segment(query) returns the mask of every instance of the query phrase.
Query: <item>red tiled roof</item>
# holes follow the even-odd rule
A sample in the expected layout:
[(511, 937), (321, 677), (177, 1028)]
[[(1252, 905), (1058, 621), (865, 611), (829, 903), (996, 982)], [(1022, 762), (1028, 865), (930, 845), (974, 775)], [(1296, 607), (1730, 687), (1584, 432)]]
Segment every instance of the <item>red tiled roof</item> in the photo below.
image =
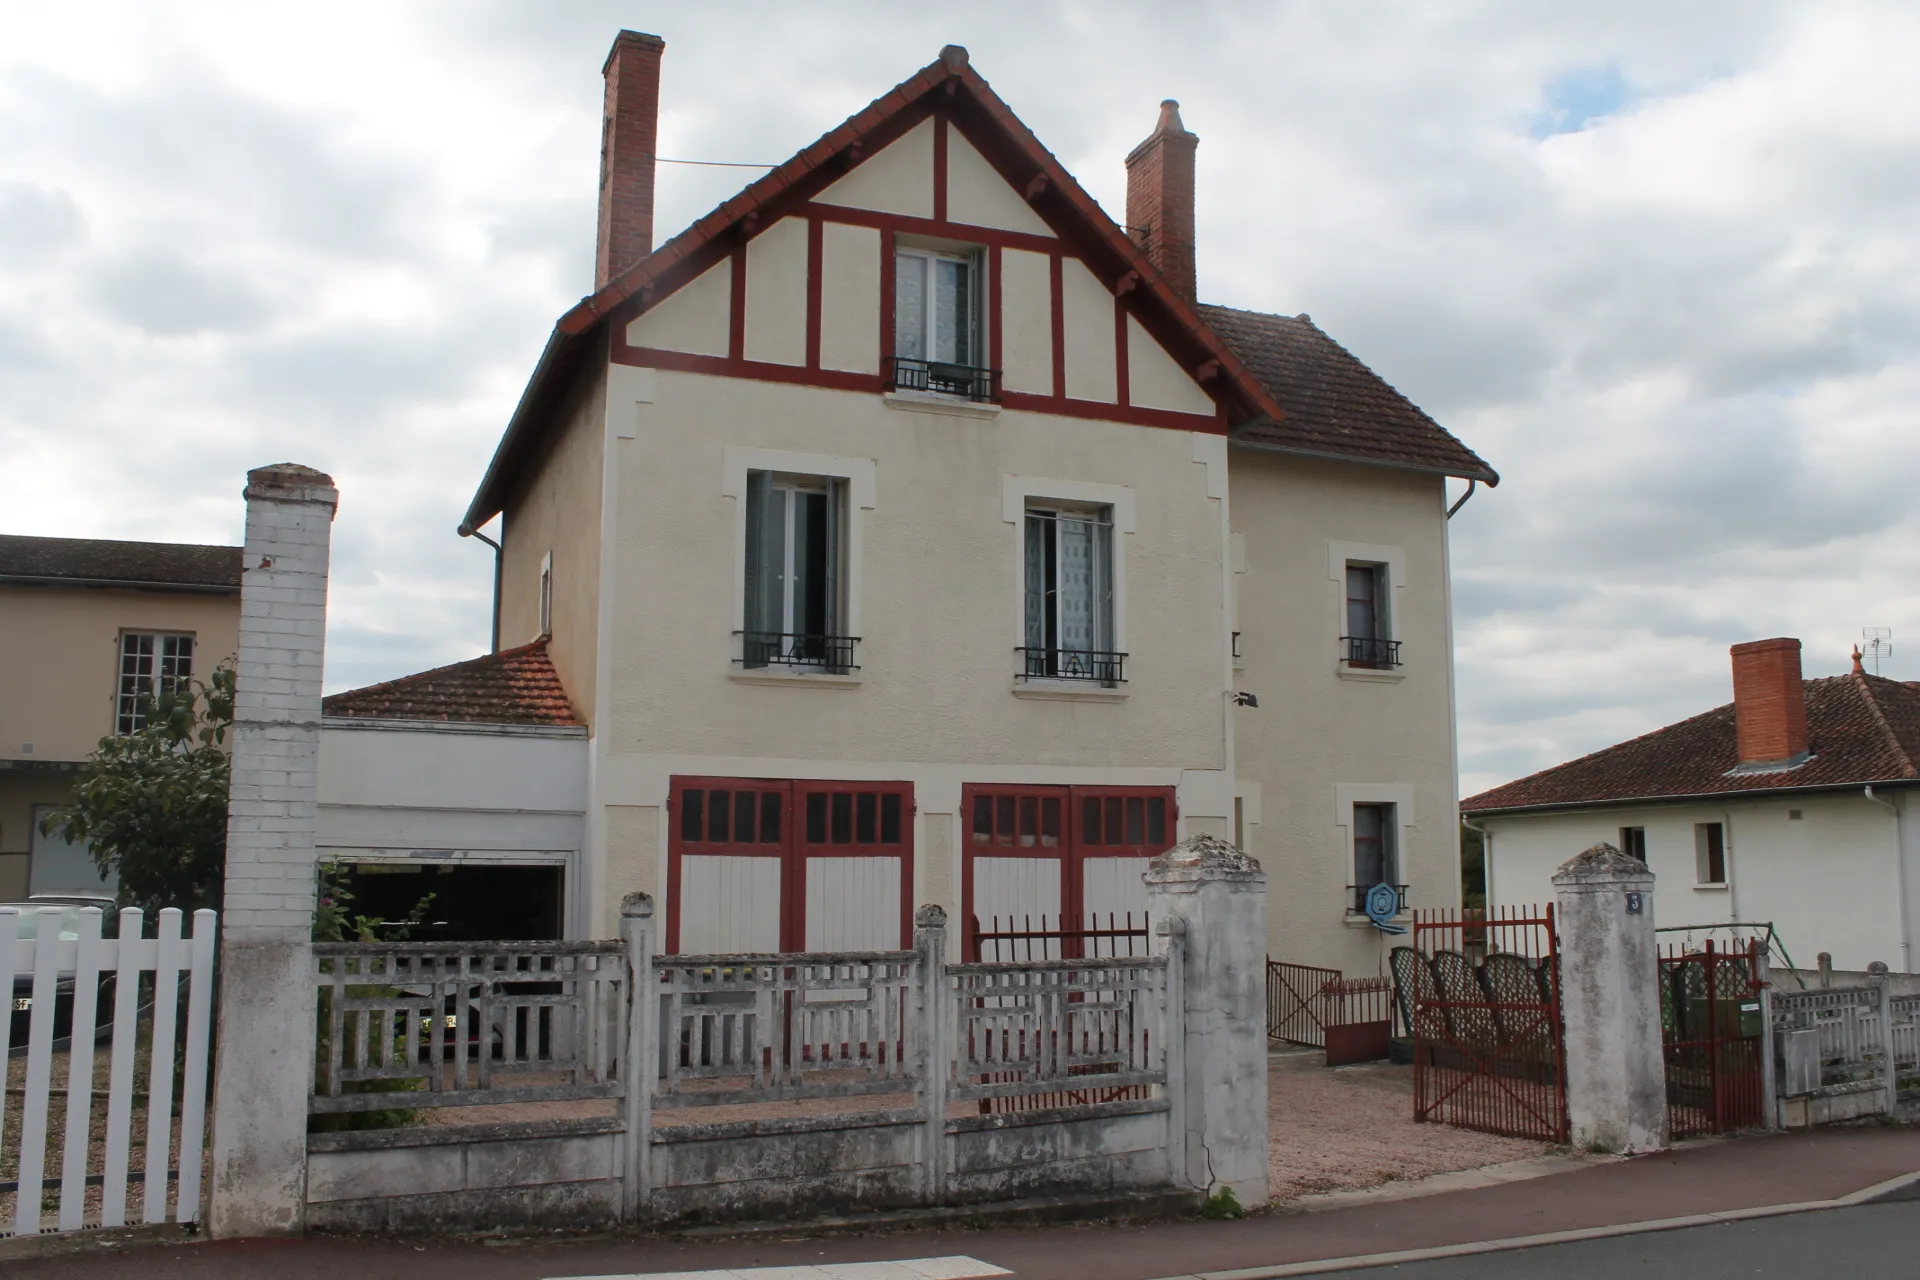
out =
[(1731, 703), (1640, 737), (1462, 800), (1462, 812), (1482, 814), (1520, 809), (1570, 807), (1615, 801), (1920, 781), (1920, 685), (1859, 674), (1803, 681), (1807, 707), (1810, 759), (1794, 769), (1738, 773), (1734, 707)]
[(552, 726), (579, 726), (567, 693), (548, 656), (544, 640), (328, 697), (323, 700), (323, 715), (333, 717)]
[(1304, 315), (1289, 317), (1202, 304), (1198, 312), (1263, 383), (1285, 412), (1281, 421), (1259, 420), (1235, 428), (1233, 439), (1295, 453), (1361, 460), (1498, 483), (1498, 474), (1474, 453)]

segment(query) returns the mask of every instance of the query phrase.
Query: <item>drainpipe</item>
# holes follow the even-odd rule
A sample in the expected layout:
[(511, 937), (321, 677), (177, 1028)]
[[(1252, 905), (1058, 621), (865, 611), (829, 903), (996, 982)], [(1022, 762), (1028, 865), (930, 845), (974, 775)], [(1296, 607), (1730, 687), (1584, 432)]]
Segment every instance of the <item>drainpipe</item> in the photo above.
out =
[(1447, 509), (1446, 518), (1450, 520), (1459, 509), (1464, 506), (1473, 495), (1477, 487), (1477, 480), (1469, 477), (1469, 488)]
[(1907, 880), (1904, 853), (1901, 815), (1898, 803), (1878, 797), (1872, 785), (1868, 783), (1863, 790), (1864, 798), (1887, 809), (1893, 818), (1897, 892), (1899, 897), (1900, 949), (1902, 971), (1911, 973), (1907, 889)]
[(500, 646), (502, 568), (502, 548), (500, 543), (469, 526), (462, 524), (457, 531), (461, 537), (474, 537), (494, 549), (494, 564), (491, 627), (491, 652), (498, 653)]
[(1483, 873), (1485, 908), (1490, 912), (1494, 905), (1493, 844), (1493, 834), (1485, 827), (1473, 821), (1462, 814), (1460, 818), (1462, 825), (1480, 835), (1483, 843)]

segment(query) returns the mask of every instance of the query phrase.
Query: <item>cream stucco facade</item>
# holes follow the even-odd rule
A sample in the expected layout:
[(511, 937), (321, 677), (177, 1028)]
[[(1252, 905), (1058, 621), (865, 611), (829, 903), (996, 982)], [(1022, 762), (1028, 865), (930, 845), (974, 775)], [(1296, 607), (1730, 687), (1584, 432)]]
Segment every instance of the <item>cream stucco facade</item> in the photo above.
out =
[(202, 675), (233, 656), (237, 647), (238, 592), (218, 594), (77, 585), (0, 585), (0, 670), (8, 673), (0, 693), (0, 900), (17, 899), (29, 890), (35, 811), (65, 802), (70, 793), (73, 767), (90, 755), (101, 738), (113, 733), (122, 636), (130, 631), (193, 635), (195, 674)]
[[(502, 645), (539, 635), (541, 574), (551, 571), (551, 654), (590, 733), (585, 831), (567, 913), (572, 935), (609, 935), (622, 893), (645, 889), (672, 906), (675, 778), (909, 783), (912, 804), (910, 898), (959, 908), (966, 896), (972, 821), (967, 786), (1157, 788), (1173, 795), (1179, 834), (1238, 835), (1270, 870), (1271, 949), (1279, 957), (1372, 973), (1384, 954), (1383, 936), (1349, 912), (1354, 802), (1393, 802), (1402, 827), (1401, 872), (1416, 906), (1453, 905), (1458, 887), (1446, 526), (1442, 477), (1230, 446), (1215, 394), (1130, 308), (1127, 283), (1105, 282), (960, 131), (926, 119), (824, 189), (803, 212), (773, 220), (628, 318), (575, 378), (537, 456), (503, 501)], [(747, 477), (759, 471), (841, 485), (840, 612), (856, 669), (828, 671), (742, 665)], [(1098, 511), (1111, 521), (1112, 648), (1125, 654), (1124, 682), (1022, 679), (1024, 513), (1047, 501)], [(973, 255), (983, 286), (976, 342), (997, 353), (1006, 400), (834, 385), (834, 375), (874, 375), (891, 349), (890, 255), (898, 248)], [(1408, 657), (1398, 672), (1347, 670), (1339, 663), (1345, 553), (1391, 564), (1394, 630)]]

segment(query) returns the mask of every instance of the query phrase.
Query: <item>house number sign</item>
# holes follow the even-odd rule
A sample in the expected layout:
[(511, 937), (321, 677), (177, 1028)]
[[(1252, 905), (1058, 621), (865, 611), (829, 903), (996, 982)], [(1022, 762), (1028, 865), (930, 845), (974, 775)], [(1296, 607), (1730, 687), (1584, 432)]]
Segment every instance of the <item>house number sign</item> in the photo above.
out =
[(1643, 894), (1639, 891), (1627, 891), (1626, 896), (1626, 911), (1628, 915), (1641, 915), (1643, 910)]

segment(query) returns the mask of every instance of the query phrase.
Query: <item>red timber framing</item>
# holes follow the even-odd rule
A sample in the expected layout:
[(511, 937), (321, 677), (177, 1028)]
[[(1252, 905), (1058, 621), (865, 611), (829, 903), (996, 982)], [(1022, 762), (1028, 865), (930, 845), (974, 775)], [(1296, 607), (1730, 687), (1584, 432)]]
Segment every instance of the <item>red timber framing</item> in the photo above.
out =
[(670, 786), (666, 951), (679, 954), (685, 921), (688, 859), (701, 857), (762, 858), (778, 862), (778, 951), (808, 951), (808, 888), (808, 863), (825, 858), (898, 858), (898, 895), (884, 907), (890, 917), (897, 911), (899, 948), (910, 947), (914, 866), (914, 804), (912, 783), (674, 776)]
[[(880, 230), (881, 275), (879, 368), (892, 353), (894, 240), (905, 233), (980, 245), (987, 253), (988, 354), (995, 368), (1003, 367), (1000, 256), (1006, 248), (1049, 254), (1052, 301), (1051, 329), (1053, 384), (1050, 394), (1007, 392), (1001, 402), (1010, 409), (1222, 434), (1229, 423), (1229, 382), (1214, 377), (1205, 389), (1221, 403), (1218, 412), (1198, 415), (1130, 404), (1127, 321), (1130, 314), (1166, 346), (1194, 377), (1219, 356), (1158, 315), (1133, 263), (1108, 260), (1047, 197), (1054, 184), (1043, 184), (1032, 200), (1038, 214), (1061, 232), (1055, 237), (949, 221), (947, 214), (949, 130), (959, 130), (1017, 190), (1032, 180), (1009, 164), (1004, 142), (997, 143), (988, 125), (956, 97), (941, 102), (921, 101), (860, 142), (859, 155), (871, 155), (931, 115), (933, 122), (932, 219), (814, 202), (812, 197), (853, 167), (849, 161), (823, 166), (754, 210), (731, 234), (695, 251), (613, 312), (610, 358), (619, 363), (877, 394), (884, 389), (881, 376), (825, 369), (820, 364), (822, 225), (831, 222)], [(744, 347), (748, 239), (786, 216), (808, 219), (805, 365), (789, 365), (747, 360)], [(724, 358), (627, 345), (626, 324), (724, 257), (731, 257), (729, 352)], [(1114, 294), (1115, 402), (1080, 400), (1067, 396), (1062, 288), (1065, 259), (1080, 259)]]
[[(1084, 925), (1088, 911), (1086, 869), (1089, 859), (1154, 857), (1176, 842), (1177, 813), (1174, 787), (1034, 786), (1011, 784), (966, 784), (962, 791), (963, 854), (962, 901), (963, 956), (969, 961), (978, 960), (973, 924), (976, 916), (976, 875), (979, 862), (995, 859), (1035, 859), (1059, 862), (1058, 908), (1050, 912), (1041, 902), (1033, 905), (1034, 920), (1057, 912), (1061, 929), (1070, 933)], [(1063, 942), (1064, 959), (1080, 957), (1080, 941), (1069, 936)]]
[[(517, 477), (548, 445), (547, 421), (563, 402), (584, 363), (598, 358), (600, 330), (607, 329), (606, 359), (619, 363), (877, 394), (882, 377), (823, 369), (814, 355), (803, 366), (746, 360), (737, 339), (743, 318), (736, 306), (727, 356), (704, 356), (628, 347), (625, 340), (628, 323), (724, 258), (735, 256), (735, 290), (743, 285), (741, 248), (757, 234), (786, 216), (877, 226), (883, 242), (882, 346), (891, 343), (891, 234), (928, 234), (994, 248), (1018, 247), (1078, 258), (1216, 402), (1215, 413), (1190, 414), (1067, 398), (1059, 358), (1050, 394), (1006, 394), (1001, 401), (1009, 409), (1217, 433), (1243, 422), (1284, 419), (1284, 412), (1262, 384), (1150, 263), (1142, 250), (1096, 203), (955, 48), (731, 198), (561, 317), (465, 517), (476, 528), (498, 513)], [(930, 117), (936, 120), (935, 143), (949, 148), (956, 129), (1056, 234), (1045, 236), (816, 204), (814, 199), (835, 181)], [(945, 166), (931, 176), (944, 185)]]

